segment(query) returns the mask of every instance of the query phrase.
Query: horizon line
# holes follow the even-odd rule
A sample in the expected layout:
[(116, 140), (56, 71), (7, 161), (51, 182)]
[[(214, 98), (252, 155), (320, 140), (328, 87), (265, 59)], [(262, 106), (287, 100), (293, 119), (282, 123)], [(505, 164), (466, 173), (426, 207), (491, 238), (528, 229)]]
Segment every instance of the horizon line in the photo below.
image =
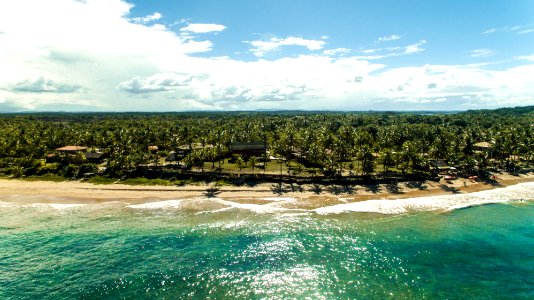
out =
[(264, 113), (273, 112), (315, 112), (336, 113), (367, 112), (386, 113), (390, 112), (409, 113), (411, 112), (416, 113), (432, 112), (433, 113), (437, 112), (442, 113), (454, 113), (472, 111), (489, 111), (509, 108), (534, 107), (533, 105), (527, 105), (523, 106), (506, 106), (495, 108), (483, 108), (459, 110), (422, 109), (406, 110), (408, 109), (388, 110), (387, 109), (381, 110), (382, 109), (376, 110), (372, 109), (364, 110), (328, 110), (316, 109), (318, 110), (310, 109), (267, 109), (245, 110), (185, 110), (181, 111), (177, 110), (173, 111), (136, 111), (120, 110), (112, 111), (114, 110), (93, 111), (89, 110), (85, 111), (63, 111), (59, 110), (27, 111), (0, 111), (0, 114), (29, 114), (52, 113), (65, 113), (69, 114), (84, 113), (227, 113), (266, 112)]

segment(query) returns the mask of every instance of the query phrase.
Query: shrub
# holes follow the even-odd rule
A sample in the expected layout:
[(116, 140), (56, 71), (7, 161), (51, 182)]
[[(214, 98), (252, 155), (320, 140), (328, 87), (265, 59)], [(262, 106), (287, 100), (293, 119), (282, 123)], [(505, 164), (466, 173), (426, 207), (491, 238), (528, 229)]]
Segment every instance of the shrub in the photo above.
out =
[(39, 166), (36, 172), (37, 175), (52, 174), (57, 174), (59, 169), (59, 163), (46, 163)]
[(68, 177), (76, 177), (78, 174), (79, 169), (77, 166), (73, 165), (67, 165), (64, 169), (63, 176)]
[(94, 174), (98, 172), (98, 169), (96, 165), (89, 163), (84, 163), (86, 164), (82, 164), (79, 168), (79, 173), (83, 175), (84, 174), (88, 173), (92, 173)]
[(95, 176), (87, 180), (87, 182), (95, 184), (112, 184), (116, 182), (118, 180), (114, 178), (105, 177), (101, 176)]
[(6, 173), (11, 175), (16, 178), (21, 177), (23, 176), (24, 172), (24, 168), (20, 166), (13, 166), (9, 168), (7, 168)]

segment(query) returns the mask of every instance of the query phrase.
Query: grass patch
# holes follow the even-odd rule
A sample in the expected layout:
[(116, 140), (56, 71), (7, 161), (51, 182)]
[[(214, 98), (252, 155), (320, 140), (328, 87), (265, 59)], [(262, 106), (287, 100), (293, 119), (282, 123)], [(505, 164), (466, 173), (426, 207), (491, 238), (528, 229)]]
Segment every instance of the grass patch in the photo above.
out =
[(217, 180), (215, 183), (216, 186), (230, 186), (234, 185), (230, 182), (224, 179), (219, 179), (221, 180)]
[(99, 176), (94, 176), (86, 181), (86, 182), (94, 184), (112, 184), (116, 182), (117, 180), (116, 178), (112, 178)]
[(128, 178), (124, 180), (123, 180), (119, 183), (130, 185), (157, 185), (170, 186), (175, 184), (169, 180), (163, 179), (150, 179), (139, 177), (137, 178)]
[(196, 179), (192, 177), (191, 178), (184, 180), (175, 180), (171, 181), (171, 184), (174, 185), (178, 186), (195, 185), (202, 185), (206, 183), (202, 180)]
[(53, 174), (46, 174), (44, 175), (39, 176), (31, 175), (33, 176), (24, 177), (12, 178), (15, 179), (19, 179), (27, 181), (49, 181), (56, 182), (69, 181), (70, 179), (59, 175)]
[[(222, 162), (221, 167), (221, 171), (225, 173), (230, 173), (237, 174), (241, 173), (246, 174), (280, 174), (280, 167), (282, 167), (282, 174), (287, 174), (288, 170), (287, 163), (285, 162), (281, 163), (275, 160), (269, 161), (265, 163), (263, 167), (258, 166), (253, 169), (247, 163), (245, 167), (240, 170), (237, 165), (237, 164), (229, 162), (229, 158), (225, 158)], [(212, 162), (204, 162), (204, 170), (207, 171), (217, 172), (218, 162), (215, 162), (214, 168), (211, 167), (213, 166)], [(296, 166), (297, 162), (292, 159), (291, 164), (292, 169)], [(202, 169), (199, 167), (194, 167), (194, 171), (199, 171)], [(303, 170), (305, 169), (303, 166)]]

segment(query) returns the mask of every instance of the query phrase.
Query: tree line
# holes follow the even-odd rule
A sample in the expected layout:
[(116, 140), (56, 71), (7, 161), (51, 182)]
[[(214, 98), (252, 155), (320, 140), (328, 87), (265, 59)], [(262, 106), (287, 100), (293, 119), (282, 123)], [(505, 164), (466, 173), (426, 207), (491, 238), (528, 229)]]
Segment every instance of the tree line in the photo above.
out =
[[(104, 175), (112, 177), (124, 176), (143, 166), (158, 166), (165, 155), (188, 146), (200, 145), (183, 157), (182, 162), (187, 169), (203, 172), (205, 167), (223, 174), (230, 169), (228, 159), (232, 143), (261, 141), (268, 145), (268, 152), (262, 157), (233, 157), (232, 163), (239, 164), (240, 173), (249, 164), (253, 173), (258, 161), (264, 162), (260, 167), (268, 171), (269, 157), (279, 158), (280, 169), (292, 176), (302, 175), (331, 177), (354, 176), (396, 176), (415, 173), (432, 174), (436, 169), (432, 162), (439, 160), (466, 172), (479, 173), (489, 169), (515, 170), (532, 165), (534, 154), (534, 106), (489, 110), (478, 110), (454, 113), (346, 112), (207, 112), (185, 113), (32, 113), (0, 115), (0, 174), (17, 177), (50, 174), (67, 176), (98, 171), (97, 165), (88, 163), (82, 155), (59, 154), (54, 149), (67, 145), (84, 145), (107, 154)], [(474, 145), (484, 141), (491, 146), (481, 151)], [(147, 150), (150, 145), (158, 145), (159, 155)], [(53, 162), (45, 160), (53, 153), (60, 158)]]

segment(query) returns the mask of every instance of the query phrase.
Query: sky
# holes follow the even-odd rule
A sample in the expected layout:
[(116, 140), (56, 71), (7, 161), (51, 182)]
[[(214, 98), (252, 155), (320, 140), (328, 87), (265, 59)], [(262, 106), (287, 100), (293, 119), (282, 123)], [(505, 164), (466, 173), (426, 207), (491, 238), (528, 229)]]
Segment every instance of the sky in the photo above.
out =
[(526, 0), (448, 0), (381, 0), (369, 1), (347, 0), (328, 1), (306, 0), (226, 0), (137, 1), (127, 0), (4, 0), (0, 2), (0, 112), (65, 111), (126, 111), (345, 110), (462, 110), (534, 105), (534, 1)]

